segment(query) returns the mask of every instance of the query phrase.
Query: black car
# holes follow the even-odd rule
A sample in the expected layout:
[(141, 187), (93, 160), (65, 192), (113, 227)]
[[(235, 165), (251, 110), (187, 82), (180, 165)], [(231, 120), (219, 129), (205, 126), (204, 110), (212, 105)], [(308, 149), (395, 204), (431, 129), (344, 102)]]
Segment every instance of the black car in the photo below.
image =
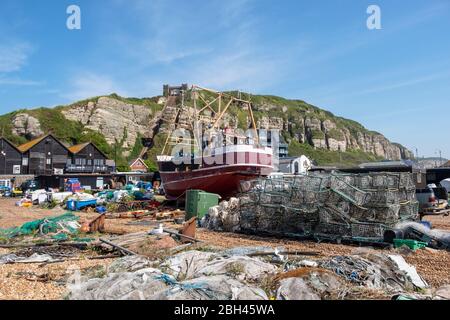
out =
[(34, 191), (39, 189), (39, 185), (37, 181), (33, 180), (28, 180), (21, 184), (20, 188), (23, 192), (30, 191)]

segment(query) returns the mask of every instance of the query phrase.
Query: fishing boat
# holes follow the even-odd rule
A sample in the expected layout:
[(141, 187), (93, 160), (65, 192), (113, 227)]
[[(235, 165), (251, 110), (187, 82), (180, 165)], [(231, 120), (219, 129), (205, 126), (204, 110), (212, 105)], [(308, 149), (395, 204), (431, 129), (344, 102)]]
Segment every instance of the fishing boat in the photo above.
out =
[[(193, 107), (186, 107), (184, 103), (185, 99), (181, 97), (181, 105), (175, 119), (180, 120), (180, 114), (184, 111), (189, 114), (184, 116), (189, 128), (180, 128), (176, 122), (172, 127), (172, 131), (168, 135), (161, 155), (157, 159), (162, 183), (167, 199), (179, 199), (184, 197), (187, 190), (195, 189), (218, 194), (224, 199), (228, 199), (241, 191), (242, 181), (253, 180), (258, 177), (270, 175), (273, 171), (273, 149), (260, 144), (252, 109), (250, 102), (237, 97), (192, 85), (190, 92), (193, 99)], [(222, 120), (227, 111), (234, 104), (246, 110), (251, 120), (251, 127), (247, 132), (252, 134), (242, 134), (242, 130), (237, 130), (222, 126)], [(172, 133), (177, 130), (188, 130), (192, 130), (194, 134), (194, 139), (181, 139)], [(208, 110), (209, 117), (205, 118), (203, 114), (204, 110)], [(209, 93), (209, 100), (201, 95), (204, 93)], [(184, 92), (176, 91), (184, 97)], [(199, 106), (198, 99), (204, 102)]]

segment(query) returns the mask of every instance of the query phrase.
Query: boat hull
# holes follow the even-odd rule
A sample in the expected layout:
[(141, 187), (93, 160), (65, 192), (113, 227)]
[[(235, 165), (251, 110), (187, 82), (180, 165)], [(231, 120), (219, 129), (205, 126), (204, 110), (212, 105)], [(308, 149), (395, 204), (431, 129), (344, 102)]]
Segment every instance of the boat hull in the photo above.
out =
[(166, 195), (167, 199), (177, 199), (184, 198), (186, 191), (194, 189), (212, 193), (219, 194), (223, 199), (227, 199), (233, 196), (240, 192), (241, 182), (254, 179), (261, 176), (268, 176), (274, 169), (270, 166), (263, 166), (247, 165), (243, 165), (231, 165), (201, 169), (185, 172), (160, 172), (161, 177)]

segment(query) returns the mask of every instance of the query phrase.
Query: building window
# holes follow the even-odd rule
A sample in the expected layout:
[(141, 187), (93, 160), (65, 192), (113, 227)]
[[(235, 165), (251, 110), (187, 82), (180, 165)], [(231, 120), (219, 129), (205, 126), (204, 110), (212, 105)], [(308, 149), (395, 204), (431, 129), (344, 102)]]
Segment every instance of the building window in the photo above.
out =
[(75, 159), (76, 165), (78, 165), (82, 166), (86, 165), (86, 159), (81, 158), (77, 158)]
[(104, 164), (104, 159), (94, 159), (94, 165), (99, 166), (103, 166)]
[(23, 158), (22, 161), (22, 165), (24, 166), (28, 166), (28, 158)]
[(46, 160), (46, 164), (49, 165), (51, 165), (52, 161), (52, 159), (51, 158), (47, 158)]
[(87, 160), (87, 165), (90, 166), (92, 165), (92, 160), (90, 159)]

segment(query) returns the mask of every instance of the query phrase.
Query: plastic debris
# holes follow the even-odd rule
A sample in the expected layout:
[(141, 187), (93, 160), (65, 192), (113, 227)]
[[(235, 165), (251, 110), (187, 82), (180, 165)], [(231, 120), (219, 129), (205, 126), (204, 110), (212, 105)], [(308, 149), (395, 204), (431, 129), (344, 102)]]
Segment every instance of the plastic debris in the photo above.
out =
[(110, 273), (133, 272), (143, 269), (151, 267), (152, 262), (145, 258), (140, 256), (135, 255), (133, 256), (128, 256), (117, 259), (110, 265), (108, 270)]
[(407, 263), (402, 256), (396, 255), (389, 255), (390, 259), (395, 262), (399, 270), (404, 271), (409, 277), (412, 282), (417, 288), (424, 289), (428, 287), (428, 285), (425, 280), (422, 279), (417, 272), (416, 268), (413, 266)]
[(218, 257), (215, 253), (196, 251), (188, 251), (176, 255), (167, 260), (163, 265), (168, 268), (169, 272), (177, 276), (182, 274), (185, 279), (190, 279), (198, 272), (207, 265), (208, 262)]
[(0, 265), (2, 264), (19, 263), (38, 263), (51, 262), (55, 260), (49, 255), (47, 254), (41, 254), (35, 253), (29, 257), (21, 257), (14, 254), (11, 254), (0, 256)]

